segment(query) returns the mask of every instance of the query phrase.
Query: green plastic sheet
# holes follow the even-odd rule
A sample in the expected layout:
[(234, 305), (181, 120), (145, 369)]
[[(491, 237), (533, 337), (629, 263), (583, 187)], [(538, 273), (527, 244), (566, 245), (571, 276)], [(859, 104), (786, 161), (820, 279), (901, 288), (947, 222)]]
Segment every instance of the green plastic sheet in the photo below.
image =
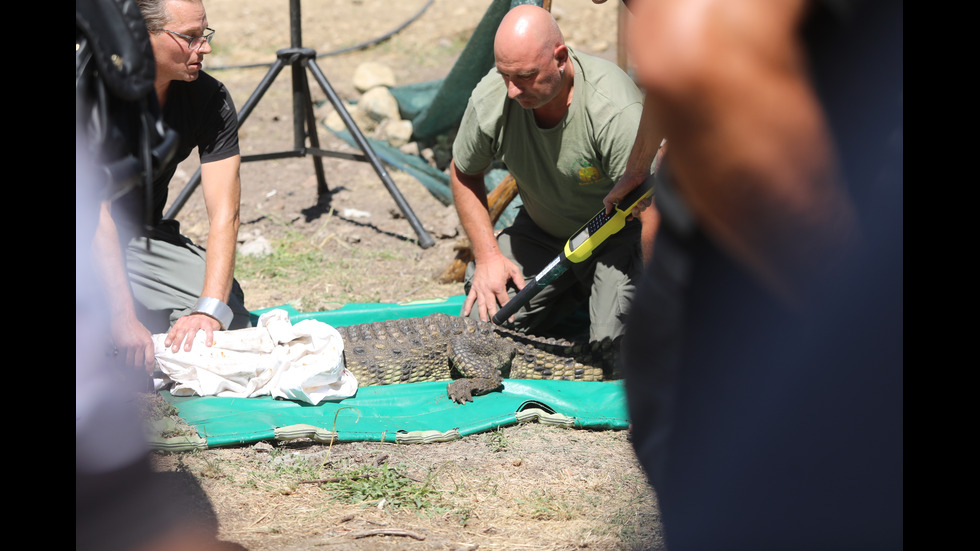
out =
[(269, 398), (167, 397), (177, 408), (181, 417), (196, 428), (208, 447), (244, 444), (265, 440), (284, 440), (308, 438), (324, 442), (337, 441), (377, 441), (412, 443), (447, 441), (524, 421), (535, 421), (572, 428), (605, 429), (625, 429), (628, 425), (622, 382), (532, 381), (505, 379), (503, 390), (477, 397), (472, 403), (456, 404), (446, 396), (446, 382), (430, 382), (360, 388), (354, 398), (312, 405)]
[[(535, 421), (564, 427), (603, 430), (627, 428), (629, 424), (623, 382), (541, 381), (506, 379), (502, 389), (477, 398), (471, 403), (455, 404), (446, 394), (447, 381), (402, 384), (359, 388), (355, 396), (339, 401), (329, 401), (314, 405), (270, 398), (174, 397), (166, 392), (160, 394), (177, 408), (180, 417), (197, 430), (197, 437), (162, 438), (150, 443), (158, 449), (179, 450), (246, 444), (266, 440), (286, 440), (308, 438), (320, 441), (380, 441), (404, 443), (417, 443), (445, 441), (526, 421)], [(294, 323), (306, 319), (314, 319), (337, 326), (438, 313), (457, 314), (465, 296), (460, 295), (449, 299), (398, 304), (350, 304), (337, 310), (304, 314), (283, 306)]]

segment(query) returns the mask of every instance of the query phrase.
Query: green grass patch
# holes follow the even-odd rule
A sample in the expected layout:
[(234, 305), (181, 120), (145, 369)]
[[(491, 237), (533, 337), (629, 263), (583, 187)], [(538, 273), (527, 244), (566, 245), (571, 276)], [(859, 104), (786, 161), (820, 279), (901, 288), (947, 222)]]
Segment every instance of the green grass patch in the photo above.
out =
[(487, 446), (492, 452), (497, 453), (505, 451), (509, 446), (505, 432), (499, 429), (485, 433), (482, 437)]
[(439, 493), (433, 486), (431, 476), (422, 482), (417, 482), (385, 464), (379, 467), (367, 466), (335, 474), (336, 481), (324, 482), (320, 487), (334, 499), (347, 504), (361, 504), (365, 506), (378, 505), (383, 499), (386, 507), (415, 509), (444, 510)]
[(573, 518), (574, 515), (569, 505), (557, 495), (553, 495), (549, 492), (542, 490), (532, 490), (526, 499), (519, 499), (515, 500), (518, 510), (524, 515), (536, 520), (567, 520)]

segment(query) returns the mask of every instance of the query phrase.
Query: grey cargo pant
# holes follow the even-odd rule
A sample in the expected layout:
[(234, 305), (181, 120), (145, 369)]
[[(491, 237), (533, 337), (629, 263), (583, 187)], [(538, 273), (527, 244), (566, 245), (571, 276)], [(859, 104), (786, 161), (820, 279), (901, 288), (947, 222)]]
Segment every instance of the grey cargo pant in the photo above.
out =
[[(138, 317), (151, 333), (165, 333), (177, 319), (190, 313), (197, 301), (203, 288), (205, 271), (205, 249), (181, 235), (175, 223), (173, 228), (159, 225), (149, 237), (135, 237), (130, 240), (126, 249), (126, 265)], [(236, 279), (228, 303), (234, 314), (230, 330), (251, 326), (249, 312), (244, 305), (244, 294)]]

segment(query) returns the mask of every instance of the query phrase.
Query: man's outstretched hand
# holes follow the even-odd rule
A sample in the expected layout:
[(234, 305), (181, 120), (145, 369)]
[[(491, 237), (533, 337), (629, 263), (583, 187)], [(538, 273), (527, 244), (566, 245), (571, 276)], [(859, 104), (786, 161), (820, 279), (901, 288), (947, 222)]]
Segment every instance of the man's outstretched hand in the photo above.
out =
[(521, 272), (517, 265), (502, 255), (494, 261), (484, 260), (477, 262), (471, 288), (464, 303), (462, 314), (464, 317), (469, 315), (475, 305), (481, 321), (490, 321), (502, 305), (506, 304), (510, 299), (507, 290), (508, 282), (513, 281), (518, 290), (522, 289), (525, 283)]
[(213, 345), (213, 333), (221, 329), (220, 323), (213, 318), (204, 314), (194, 313), (189, 315), (179, 318), (167, 334), (164, 344), (172, 349), (173, 352), (179, 352), (182, 343), (184, 351), (189, 351), (192, 349), (193, 341), (198, 331), (205, 331), (206, 335), (205, 344), (209, 347)]

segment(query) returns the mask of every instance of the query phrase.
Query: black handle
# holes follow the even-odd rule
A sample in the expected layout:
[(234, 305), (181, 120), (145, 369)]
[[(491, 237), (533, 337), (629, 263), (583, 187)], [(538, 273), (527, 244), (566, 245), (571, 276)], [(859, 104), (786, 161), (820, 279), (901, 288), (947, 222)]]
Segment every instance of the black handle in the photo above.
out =
[(493, 324), (500, 325), (517, 311), (521, 307), (532, 299), (544, 286), (538, 284), (538, 279), (532, 279), (515, 297), (510, 300), (497, 311), (492, 318)]
[(493, 315), (492, 320), (494, 324), (500, 325), (516, 312), (518, 309), (531, 300), (543, 287), (539, 284), (537, 279), (531, 279), (518, 294), (504, 305)]

